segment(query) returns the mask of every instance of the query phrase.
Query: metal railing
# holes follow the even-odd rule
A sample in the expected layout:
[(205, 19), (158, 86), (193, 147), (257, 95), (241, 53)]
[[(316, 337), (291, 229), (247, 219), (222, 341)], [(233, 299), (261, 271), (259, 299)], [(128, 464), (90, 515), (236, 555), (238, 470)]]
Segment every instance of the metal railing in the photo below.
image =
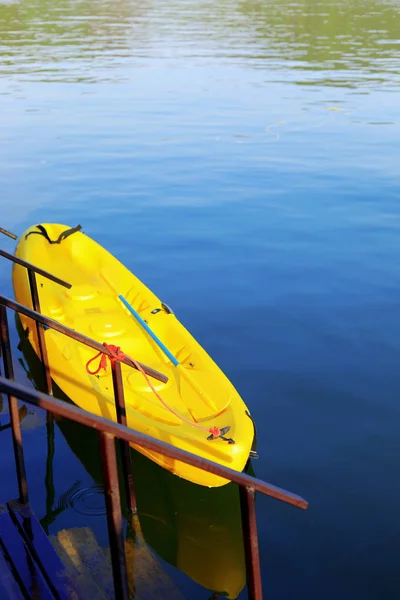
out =
[[(49, 273), (11, 254), (0, 249), (0, 255), (17, 264), (27, 269), (32, 303), (33, 311), (24, 306), (1, 295), (4, 302), (0, 302), (0, 317), (8, 331), (8, 324), (5, 306), (34, 320), (38, 339), (39, 353), (43, 366), (47, 392), (52, 395), (53, 391), (44, 333), (44, 327), (49, 327), (63, 333), (69, 337), (111, 357), (111, 352), (103, 345), (41, 314), (36, 273), (70, 290), (72, 285)], [(128, 510), (132, 513), (136, 512), (136, 501), (133, 480), (132, 466), (129, 445), (121, 441), (120, 446), (128, 504)], [(117, 418), (119, 424), (127, 425), (126, 417), (124, 395), (120, 362), (112, 360), (112, 375)], [(165, 375), (137, 361), (133, 362), (130, 358), (126, 357), (120, 361), (137, 370), (138, 363), (145, 373), (155, 379), (165, 383), (169, 380)], [(14, 449), (16, 457), (17, 468), (24, 474), (22, 450), (18, 444)], [(24, 484), (25, 477), (21, 478), (20, 500), (23, 504), (28, 502), (28, 495), (27, 488)], [(5, 365), (5, 377), (13, 379), (14, 377), (11, 358)], [(19, 440), (18, 432), (13, 430), (13, 439)], [(13, 405), (12, 410), (18, 410)]]
[[(40, 407), (52, 414), (67, 418), (97, 430), (99, 434), (100, 451), (114, 582), (116, 597), (122, 600), (128, 600), (128, 587), (127, 570), (123, 536), (121, 504), (115, 443), (115, 437), (120, 441), (124, 481), (128, 508), (131, 512), (136, 512), (136, 505), (130, 449), (132, 443), (222, 477), (239, 485), (241, 506), (243, 535), (246, 564), (248, 595), (250, 600), (262, 600), (262, 588), (255, 504), (255, 491), (305, 510), (309, 504), (302, 497), (252, 477), (130, 429), (126, 425), (124, 393), (121, 369), (121, 362), (135, 369), (135, 364), (128, 358), (111, 361), (116, 411), (118, 423), (95, 415), (51, 396), (52, 386), (43, 327), (51, 328), (104, 354), (112, 356), (105, 346), (41, 314), (35, 275), (37, 273), (65, 287), (71, 288), (69, 284), (14, 256), (0, 250), (1, 255), (28, 269), (28, 274), (34, 311), (4, 296), (0, 296), (0, 322), (1, 344), (5, 377), (0, 377), (0, 391), (8, 395), (20, 502), (28, 503), (28, 492), (17, 398)], [(48, 395), (15, 383), (7, 312), (7, 308), (34, 320), (37, 328), (40, 355), (44, 367)], [(140, 365), (149, 376), (164, 382), (168, 380), (166, 376), (144, 365)]]

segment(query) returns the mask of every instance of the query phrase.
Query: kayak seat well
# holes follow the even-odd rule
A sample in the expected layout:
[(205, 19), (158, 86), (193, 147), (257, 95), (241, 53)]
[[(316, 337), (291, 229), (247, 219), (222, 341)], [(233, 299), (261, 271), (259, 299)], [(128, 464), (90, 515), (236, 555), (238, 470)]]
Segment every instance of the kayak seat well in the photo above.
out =
[(115, 313), (114, 314), (107, 313), (105, 314), (100, 312), (99, 314), (92, 313), (92, 320), (90, 326), (90, 332), (94, 335), (95, 339), (107, 339), (121, 336), (127, 331), (119, 319), (114, 317), (119, 316)]
[(82, 301), (92, 300), (94, 298), (99, 295), (98, 291), (94, 286), (87, 283), (83, 283), (76, 285), (72, 285), (71, 289), (66, 290), (65, 294), (68, 299)]

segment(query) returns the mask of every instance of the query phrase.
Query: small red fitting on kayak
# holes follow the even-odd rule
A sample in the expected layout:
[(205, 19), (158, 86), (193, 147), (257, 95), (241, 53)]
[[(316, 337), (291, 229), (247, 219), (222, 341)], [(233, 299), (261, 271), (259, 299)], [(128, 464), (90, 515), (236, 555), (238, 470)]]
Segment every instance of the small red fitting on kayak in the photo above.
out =
[(228, 438), (224, 435), (230, 430), (230, 426), (228, 426), (221, 428), (221, 429), (215, 426), (214, 426), (210, 428), (209, 427), (210, 436), (208, 436), (207, 440), (212, 440), (220, 438), (225, 441), (226, 441), (230, 444), (234, 444), (235, 442), (232, 438)]
[[(86, 368), (87, 372), (91, 375), (95, 375), (99, 373), (102, 368), (106, 372), (107, 362), (108, 357), (112, 365), (116, 360), (123, 360), (126, 355), (121, 351), (120, 347), (113, 345), (109, 345), (104, 342), (103, 345), (108, 349), (112, 356), (110, 356), (102, 352), (101, 351), (89, 360), (86, 364)], [(97, 370), (93, 371), (89, 370), (89, 365), (95, 360), (101, 356)]]
[(212, 436), (214, 439), (220, 437), (220, 433), (221, 435), (220, 429), (216, 426), (214, 426), (209, 428), (209, 432)]

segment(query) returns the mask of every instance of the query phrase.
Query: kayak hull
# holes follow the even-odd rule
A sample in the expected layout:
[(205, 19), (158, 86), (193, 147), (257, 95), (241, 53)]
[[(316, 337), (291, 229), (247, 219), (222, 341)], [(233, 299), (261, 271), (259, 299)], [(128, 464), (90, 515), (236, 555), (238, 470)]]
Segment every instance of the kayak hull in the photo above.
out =
[[(165, 374), (169, 378), (166, 384), (150, 378), (153, 391), (141, 373), (125, 365), (121, 365), (128, 427), (238, 471), (242, 471), (247, 463), (254, 436), (254, 427), (247, 407), (230, 381), (176, 317), (154, 294), (119, 261), (100, 245), (79, 230), (53, 244), (69, 227), (59, 224), (43, 224), (28, 229), (19, 239), (15, 255), (70, 283), (69, 290), (39, 275), (37, 279), (41, 313), (99, 342), (116, 346), (129, 356)], [(45, 338), (51, 377), (72, 401), (86, 411), (116, 421), (116, 414), (110, 363), (94, 376), (87, 371), (97, 369), (99, 358), (89, 363), (96, 351), (52, 329), (45, 329)], [(194, 483), (211, 487), (225, 485), (229, 480), (135, 445), (137, 450), (167, 470)], [(26, 268), (13, 264), (13, 284), (16, 300), (27, 307), (33, 308)], [(119, 299), (120, 293), (178, 361), (176, 367)], [(35, 322), (21, 314), (21, 321), (36, 354), (40, 356)], [(234, 444), (220, 438), (209, 440), (211, 427), (230, 428), (225, 437), (234, 439)]]

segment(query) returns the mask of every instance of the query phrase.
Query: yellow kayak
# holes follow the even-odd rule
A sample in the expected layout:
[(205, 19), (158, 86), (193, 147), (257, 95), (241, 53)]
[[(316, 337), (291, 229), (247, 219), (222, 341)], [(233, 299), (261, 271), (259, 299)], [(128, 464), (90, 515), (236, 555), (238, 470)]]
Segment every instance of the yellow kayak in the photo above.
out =
[[(71, 289), (67, 289), (41, 276), (37, 276), (41, 313), (99, 342), (119, 347), (123, 353), (168, 376), (167, 383), (145, 378), (141, 372), (122, 364), (122, 371), (128, 427), (238, 471), (244, 470), (254, 439), (254, 426), (247, 407), (230, 381), (165, 304), (120, 262), (99, 244), (78, 229), (59, 224), (42, 224), (30, 228), (22, 235), (15, 251), (15, 255), (72, 284)], [(97, 372), (99, 358), (91, 362), (96, 353), (93, 349), (51, 329), (46, 329), (45, 336), (52, 379), (75, 404), (92, 413), (117, 421), (110, 364)], [(134, 445), (135, 449), (176, 475), (198, 484), (211, 487), (225, 485), (228, 480)], [(16, 263), (13, 268), (13, 283), (16, 300), (25, 306), (32, 307), (27, 271)], [(39, 353), (35, 327), (31, 320), (21, 315), (22, 326), (29, 329), (29, 339), (38, 357)]]

